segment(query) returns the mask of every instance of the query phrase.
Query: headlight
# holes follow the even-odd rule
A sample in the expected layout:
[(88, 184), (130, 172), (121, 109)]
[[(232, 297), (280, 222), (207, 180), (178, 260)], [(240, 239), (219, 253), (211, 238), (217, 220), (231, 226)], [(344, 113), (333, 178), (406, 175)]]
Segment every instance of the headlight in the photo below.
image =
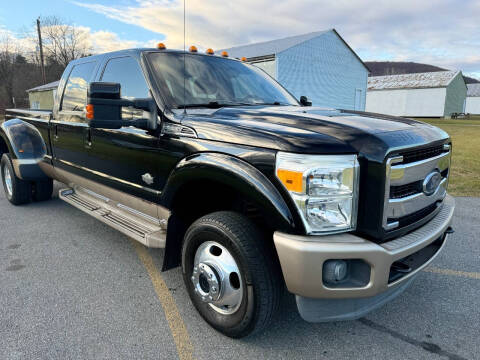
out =
[(356, 155), (307, 155), (278, 152), (276, 159), (276, 175), (289, 192), (297, 207), (308, 234), (340, 232), (354, 230), (356, 226), (358, 192), (359, 166)]

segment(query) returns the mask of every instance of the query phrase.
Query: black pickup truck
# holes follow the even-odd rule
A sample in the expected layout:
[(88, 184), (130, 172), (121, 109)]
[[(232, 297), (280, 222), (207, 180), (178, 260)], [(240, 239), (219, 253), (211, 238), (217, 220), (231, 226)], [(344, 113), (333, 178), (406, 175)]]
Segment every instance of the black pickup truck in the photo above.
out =
[(313, 107), (304, 96), (298, 102), (289, 92), (258, 68), (227, 56), (160, 49), (133, 49), (82, 58), (69, 64), (60, 80), (53, 111), (9, 110), (0, 128), (1, 175), (8, 200), (15, 205), (51, 199), (54, 179), (65, 184), (58, 197), (149, 247), (165, 248), (163, 271), (181, 266), (185, 284), (194, 306), (209, 324), (230, 337), (241, 337), (266, 327), (278, 308), (285, 287), (295, 296), (299, 313), (305, 320), (313, 322), (355, 319), (391, 300), (408, 286), (418, 272), (433, 260), (447, 241), (455, 202), (447, 193), (452, 146), (448, 134), (435, 127), (413, 120), (359, 112)]

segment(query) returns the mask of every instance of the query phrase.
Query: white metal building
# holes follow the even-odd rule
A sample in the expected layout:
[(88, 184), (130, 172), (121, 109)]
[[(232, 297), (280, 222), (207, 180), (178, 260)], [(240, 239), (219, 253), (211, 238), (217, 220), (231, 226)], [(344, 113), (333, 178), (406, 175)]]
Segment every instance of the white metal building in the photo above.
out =
[(472, 84), (467, 84), (467, 96), (466, 100), (465, 113), (474, 114), (480, 114), (480, 83), (476, 83)]
[(379, 76), (369, 77), (368, 82), (366, 106), (366, 111), (371, 112), (398, 116), (421, 117), (450, 117), (452, 113), (459, 113), (464, 112), (467, 88), (461, 72), (459, 71), (442, 71), (438, 72), (417, 73), (397, 75)]
[(239, 58), (246, 57), (249, 62), (261, 68), (278, 81), (298, 99), (302, 95), (306, 96), (312, 101), (313, 105), (352, 110), (365, 110), (366, 87), (369, 70), (363, 62), (338, 33), (335, 29), (331, 29), (270, 41), (251, 44), (225, 49), (231, 57)]

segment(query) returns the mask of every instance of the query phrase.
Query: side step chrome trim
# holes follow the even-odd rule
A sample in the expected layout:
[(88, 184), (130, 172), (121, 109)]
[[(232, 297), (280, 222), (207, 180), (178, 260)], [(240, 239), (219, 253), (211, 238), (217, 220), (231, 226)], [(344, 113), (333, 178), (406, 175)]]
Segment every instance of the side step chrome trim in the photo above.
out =
[(166, 221), (161, 221), (103, 196), (81, 187), (76, 187), (59, 190), (59, 198), (117, 230), (148, 247), (155, 248), (164, 248), (166, 240)]

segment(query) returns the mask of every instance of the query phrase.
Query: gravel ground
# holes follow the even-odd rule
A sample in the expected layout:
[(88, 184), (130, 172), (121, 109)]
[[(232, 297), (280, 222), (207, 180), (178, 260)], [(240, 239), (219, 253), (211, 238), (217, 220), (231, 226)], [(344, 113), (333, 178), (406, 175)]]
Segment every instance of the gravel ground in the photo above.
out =
[[(47, 202), (18, 207), (10, 205), (0, 190), (0, 359), (178, 359), (177, 348), (161, 303), (150, 278), (131, 241), (123, 235), (57, 199)], [(456, 232), (450, 239), (443, 252), (433, 263), (435, 272), (422, 272), (407, 291), (391, 303), (358, 321), (315, 324), (304, 323), (297, 313), (293, 297), (286, 294), (279, 314), (267, 332), (241, 340), (234, 340), (224, 337), (207, 326), (194, 309), (183, 286), (180, 270), (174, 269), (161, 275), (171, 293), (188, 332), (196, 359), (338, 359), (342, 358), (375, 359), (480, 359), (480, 245), (476, 236), (480, 231), (480, 198), (458, 198), (454, 226)], [(148, 250), (158, 269), (162, 266), (163, 250)], [(442, 269), (455, 270), (445, 274)]]

